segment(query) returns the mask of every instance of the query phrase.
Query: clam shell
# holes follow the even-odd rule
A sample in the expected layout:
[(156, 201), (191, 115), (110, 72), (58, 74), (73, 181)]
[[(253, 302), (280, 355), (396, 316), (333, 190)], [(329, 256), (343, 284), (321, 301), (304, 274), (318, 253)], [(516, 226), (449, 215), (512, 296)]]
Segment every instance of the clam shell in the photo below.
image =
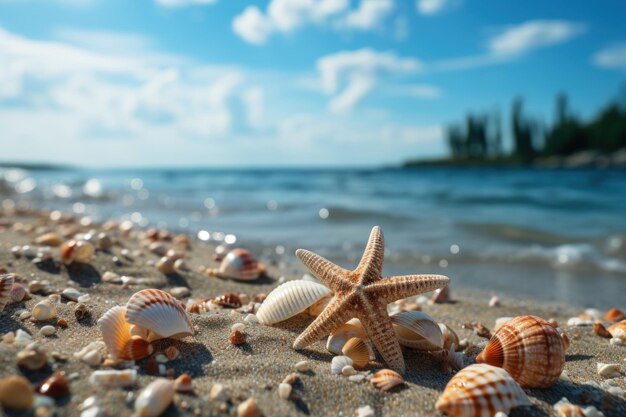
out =
[(419, 350), (426, 351), (441, 350), (444, 344), (442, 332), (438, 324), (427, 314), (421, 311), (406, 311), (394, 314), (390, 317), (397, 335), (399, 343), (404, 346)]
[(89, 263), (91, 260), (95, 252), (95, 247), (91, 243), (81, 240), (72, 240), (60, 246), (61, 260), (65, 265), (69, 265), (74, 262), (83, 263)]
[(263, 324), (270, 325), (285, 320), (302, 312), (315, 303), (323, 298), (330, 293), (329, 289), (323, 285), (312, 282), (300, 280), (285, 282), (273, 290), (264, 301), (256, 314), (259, 321)]
[(532, 316), (518, 316), (502, 325), (492, 337), (482, 352), (477, 356), (476, 361), (503, 368), (524, 388), (545, 388), (554, 384), (558, 379), (563, 369), (565, 360), (565, 347), (562, 339), (557, 330), (546, 321), (538, 317)]
[(237, 248), (230, 251), (221, 262), (218, 271), (219, 277), (240, 280), (255, 280), (260, 276), (261, 270), (254, 256), (246, 249)]
[(475, 364), (467, 367), (458, 372), (448, 383), (444, 391), (436, 403), (436, 409), (453, 417), (473, 417), (492, 416), (498, 412), (508, 413), (514, 407), (532, 405), (520, 386), (504, 369), (485, 364)]
[(329, 335), (326, 346), (329, 352), (340, 355), (342, 354), (342, 349), (349, 339), (356, 337), (364, 340), (368, 338), (367, 334), (361, 324), (360, 320), (355, 318), (340, 326)]
[(394, 371), (389, 369), (382, 369), (373, 375), (370, 381), (375, 387), (384, 391), (388, 391), (401, 384), (404, 383), (404, 379), (401, 375)]
[(4, 310), (5, 305), (9, 302), (10, 298), (10, 293), (13, 286), (14, 280), (14, 274), (2, 274), (0, 277), (0, 312)]
[(352, 367), (353, 363), (352, 359), (346, 356), (334, 356), (331, 362), (331, 373), (335, 375), (339, 375), (344, 367), (350, 365)]
[(137, 335), (131, 335), (131, 325), (125, 321), (126, 309), (120, 306), (115, 306), (106, 312), (98, 321), (99, 326), (103, 336), (104, 341), (110, 354), (116, 359), (129, 360), (136, 360), (144, 358), (148, 356), (153, 352), (153, 348), (147, 340)]
[(626, 320), (623, 320), (619, 322), (612, 325), (607, 329), (613, 338), (617, 338), (623, 340), (621, 341), (626, 341)]
[(177, 300), (168, 293), (157, 289), (144, 289), (134, 294), (129, 300), (126, 306), (126, 315), (125, 317), (127, 322), (144, 328), (164, 338), (180, 338), (193, 335), (194, 331), (191, 321), (185, 310)]
[(346, 342), (342, 349), (342, 354), (350, 358), (353, 362), (353, 366), (357, 368), (362, 368), (366, 366), (371, 359), (375, 358), (374, 353), (372, 349), (366, 340), (357, 337), (353, 337)]
[(175, 392), (174, 384), (169, 380), (162, 378), (158, 378), (148, 385), (138, 396), (134, 404), (135, 412), (137, 417), (156, 417), (161, 415), (168, 407), (172, 402)]

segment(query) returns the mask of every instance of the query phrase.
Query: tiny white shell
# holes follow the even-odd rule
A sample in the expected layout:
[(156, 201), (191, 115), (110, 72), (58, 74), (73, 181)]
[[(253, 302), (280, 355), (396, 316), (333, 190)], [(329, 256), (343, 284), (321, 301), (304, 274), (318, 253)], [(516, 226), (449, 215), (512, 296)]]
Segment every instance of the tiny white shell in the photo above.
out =
[(352, 366), (353, 364), (353, 360), (346, 356), (334, 356), (331, 362), (331, 373), (335, 375), (337, 375), (341, 374), (342, 370), (345, 366)]
[(158, 378), (148, 385), (138, 396), (135, 402), (134, 406), (137, 417), (158, 417), (163, 413), (172, 402), (175, 392), (174, 386), (172, 382), (163, 378)]
[(397, 335), (399, 343), (404, 346), (423, 351), (434, 351), (442, 349), (444, 342), (442, 333), (438, 324), (427, 314), (421, 311), (404, 311), (393, 315), (390, 317)]
[(51, 319), (55, 317), (57, 313), (57, 309), (55, 305), (52, 301), (46, 299), (41, 301), (35, 305), (31, 311), (33, 318), (38, 321), (43, 321)]
[(125, 369), (123, 370), (97, 370), (92, 373), (89, 378), (89, 382), (93, 385), (99, 386), (121, 388), (130, 386), (134, 384), (137, 378), (137, 371), (134, 369)]
[(258, 319), (262, 324), (269, 325), (283, 321), (302, 312), (330, 293), (329, 289), (323, 285), (308, 281), (300, 280), (285, 282), (272, 291), (263, 302), (256, 315)]
[(615, 378), (621, 376), (619, 364), (597, 363), (597, 371), (598, 375), (609, 378)]
[(144, 328), (164, 338), (180, 338), (193, 335), (194, 331), (191, 321), (185, 310), (177, 300), (168, 293), (157, 289), (144, 289), (134, 294), (129, 300), (126, 306), (126, 315), (125, 317), (127, 322)]

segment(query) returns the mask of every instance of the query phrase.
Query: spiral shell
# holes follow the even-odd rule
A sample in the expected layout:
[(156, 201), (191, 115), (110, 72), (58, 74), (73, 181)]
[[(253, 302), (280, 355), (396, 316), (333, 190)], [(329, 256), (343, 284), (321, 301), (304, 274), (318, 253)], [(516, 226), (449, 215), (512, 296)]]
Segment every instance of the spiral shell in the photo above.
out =
[(131, 335), (131, 325), (125, 321), (126, 309), (120, 306), (115, 306), (106, 312), (98, 321), (99, 326), (103, 336), (104, 341), (110, 354), (116, 359), (129, 360), (138, 360), (146, 357), (153, 353), (153, 348), (147, 340), (140, 336), (136, 335)]
[(0, 312), (4, 310), (5, 305), (9, 302), (10, 297), (10, 293), (14, 282), (14, 274), (2, 274), (0, 277)]
[(342, 349), (342, 354), (350, 358), (353, 362), (353, 366), (357, 368), (361, 368), (366, 367), (370, 360), (375, 358), (374, 352), (368, 342), (363, 339), (357, 337), (353, 337), (346, 342)]
[(61, 260), (63, 264), (68, 265), (72, 264), (73, 262), (84, 263), (90, 263), (95, 252), (95, 248), (91, 243), (81, 240), (72, 240), (65, 243), (60, 247)]
[(394, 371), (389, 369), (382, 369), (373, 375), (370, 381), (375, 387), (384, 391), (388, 391), (401, 384), (404, 383), (404, 379), (401, 375)]
[(405, 311), (394, 314), (390, 317), (397, 335), (401, 345), (415, 349), (425, 351), (434, 351), (443, 349), (444, 342), (442, 332), (438, 324), (426, 313), (419, 311)]
[(126, 321), (148, 330), (162, 338), (181, 338), (193, 335), (194, 331), (191, 321), (185, 310), (177, 300), (168, 293), (157, 289), (144, 289), (134, 294), (129, 300), (126, 306)]
[(623, 320), (619, 322), (612, 325), (607, 329), (613, 338), (617, 338), (622, 340), (622, 341), (626, 342), (626, 320)]
[(448, 383), (444, 391), (436, 403), (436, 409), (453, 417), (475, 417), (492, 416), (499, 412), (507, 413), (514, 407), (531, 405), (530, 401), (520, 386), (504, 369), (485, 364), (475, 364), (467, 367), (458, 372)]
[(506, 370), (523, 388), (546, 388), (554, 384), (558, 379), (563, 369), (565, 360), (565, 348), (561, 337), (557, 330), (546, 321), (538, 317), (532, 316), (519, 316), (502, 325), (492, 337), (484, 349), (476, 358), (478, 362), (500, 367)]
[(302, 312), (330, 293), (329, 289), (323, 285), (308, 281), (300, 280), (285, 282), (273, 290), (264, 301), (256, 314), (259, 321), (263, 324), (270, 325), (285, 320)]
[(215, 273), (218, 277), (223, 278), (248, 281), (257, 279), (261, 274), (262, 270), (254, 256), (246, 249), (237, 248), (230, 251), (222, 260), (218, 270)]
[(175, 387), (173, 382), (163, 378), (158, 378), (148, 385), (137, 397), (134, 404), (135, 412), (137, 417), (155, 417), (159, 416), (168, 408), (172, 401), (175, 393)]
[(329, 352), (340, 355), (342, 354), (342, 350), (346, 343), (352, 338), (368, 339), (368, 336), (359, 319), (354, 318), (333, 331), (328, 337), (326, 346)]

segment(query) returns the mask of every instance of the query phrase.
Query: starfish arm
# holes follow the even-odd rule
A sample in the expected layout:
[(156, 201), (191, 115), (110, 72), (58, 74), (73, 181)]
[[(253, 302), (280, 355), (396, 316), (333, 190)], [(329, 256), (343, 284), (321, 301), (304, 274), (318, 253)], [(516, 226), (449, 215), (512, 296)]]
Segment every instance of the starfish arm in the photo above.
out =
[(354, 316), (353, 312), (341, 306), (342, 301), (336, 297), (331, 302), (322, 312), (295, 340), (293, 346), (294, 349), (301, 349), (317, 341), (331, 333), (334, 330), (348, 321)]
[(376, 281), (380, 279), (382, 272), (384, 257), (384, 239), (382, 231), (379, 226), (373, 226), (367, 245), (356, 271), (361, 276), (360, 280), (362, 284), (368, 284)]
[(378, 304), (366, 309), (365, 313), (358, 315), (369, 337), (384, 360), (387, 365), (392, 369), (401, 374), (405, 373), (405, 363), (400, 345), (390, 319), (386, 311), (386, 304)]
[(432, 291), (439, 288), (443, 287), (449, 283), (449, 278), (442, 275), (410, 275), (408, 276), (398, 276), (385, 278), (378, 282), (369, 285), (365, 291), (369, 294), (376, 294), (377, 299), (389, 303), (401, 299)]
[(346, 277), (350, 272), (336, 265), (324, 258), (310, 251), (302, 249), (296, 250), (296, 255), (310, 271), (326, 285), (335, 292), (345, 289), (350, 283), (342, 277)]

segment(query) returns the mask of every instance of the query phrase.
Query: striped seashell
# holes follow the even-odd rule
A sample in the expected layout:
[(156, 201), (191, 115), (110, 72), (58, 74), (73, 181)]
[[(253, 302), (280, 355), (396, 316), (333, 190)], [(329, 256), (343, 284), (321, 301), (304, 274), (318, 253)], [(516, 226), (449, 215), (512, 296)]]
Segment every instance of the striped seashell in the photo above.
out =
[(405, 382), (403, 377), (395, 371), (388, 369), (382, 369), (373, 375), (370, 381), (375, 387), (384, 391), (389, 391), (395, 387)]
[(135, 414), (138, 417), (159, 417), (169, 406), (172, 403), (175, 392), (175, 386), (173, 382), (163, 378), (158, 378), (149, 384), (137, 397), (134, 404)]
[(144, 328), (163, 338), (181, 338), (193, 335), (194, 331), (193, 326), (190, 319), (182, 305), (172, 296), (168, 293), (157, 289), (144, 289), (132, 295), (126, 306), (126, 315), (125, 317), (127, 322)]
[(333, 331), (328, 337), (326, 346), (329, 352), (340, 355), (342, 354), (342, 350), (347, 341), (353, 338), (368, 339), (368, 336), (359, 319), (354, 318)]
[(60, 247), (61, 260), (63, 264), (68, 265), (72, 264), (73, 262), (84, 263), (90, 263), (95, 252), (95, 247), (91, 243), (81, 240), (72, 240), (65, 243)]
[(189, 313), (200, 314), (204, 314), (211, 311), (217, 311), (223, 308), (218, 304), (217, 304), (213, 298), (204, 299), (189, 303), (186, 308)]
[(545, 388), (554, 384), (558, 379), (563, 369), (565, 360), (565, 348), (561, 337), (557, 330), (546, 321), (538, 317), (532, 316), (519, 316), (502, 325), (492, 337), (482, 352), (477, 356), (476, 361), (503, 368), (524, 388)]
[(443, 339), (443, 350), (450, 350), (452, 346), (459, 346), (459, 339), (457, 334), (450, 327), (443, 323), (437, 323), (441, 331)]
[(247, 281), (252, 280), (256, 280), (261, 274), (262, 270), (254, 256), (247, 249), (237, 248), (232, 250), (223, 258), (217, 271), (210, 270), (210, 274), (215, 275), (221, 278)]
[(619, 322), (612, 325), (607, 329), (613, 338), (617, 338), (622, 340), (622, 341), (626, 342), (626, 320), (623, 320)]
[(439, 325), (427, 314), (421, 311), (404, 311), (391, 315), (390, 317), (397, 335), (399, 343), (404, 346), (423, 351), (434, 351), (442, 349), (444, 344), (443, 335)]
[(14, 274), (2, 274), (0, 277), (0, 312), (4, 310), (5, 305), (9, 302), (10, 298), (10, 293), (14, 283)]
[(353, 362), (353, 366), (356, 368), (363, 368), (368, 365), (369, 361), (375, 358), (374, 352), (369, 344), (366, 340), (357, 337), (353, 337), (346, 342), (342, 349), (342, 354), (350, 358)]
[(508, 413), (511, 409), (520, 406), (531, 406), (530, 401), (520, 386), (504, 369), (485, 364), (473, 364), (459, 371), (448, 383), (444, 391), (437, 401), (435, 406), (439, 411), (454, 417), (488, 417), (493, 416), (498, 412)]
[(103, 336), (103, 339), (111, 356), (117, 359), (128, 360), (138, 360), (147, 357), (154, 351), (149, 341), (138, 335), (131, 335), (131, 325), (125, 321), (126, 309), (120, 306), (115, 306), (107, 311), (98, 321), (99, 326)]
[(256, 315), (259, 321), (263, 324), (269, 325), (283, 321), (292, 317), (304, 311), (312, 305), (323, 298), (330, 293), (329, 289), (323, 285), (308, 281), (296, 280), (284, 283), (274, 289), (263, 302)]

